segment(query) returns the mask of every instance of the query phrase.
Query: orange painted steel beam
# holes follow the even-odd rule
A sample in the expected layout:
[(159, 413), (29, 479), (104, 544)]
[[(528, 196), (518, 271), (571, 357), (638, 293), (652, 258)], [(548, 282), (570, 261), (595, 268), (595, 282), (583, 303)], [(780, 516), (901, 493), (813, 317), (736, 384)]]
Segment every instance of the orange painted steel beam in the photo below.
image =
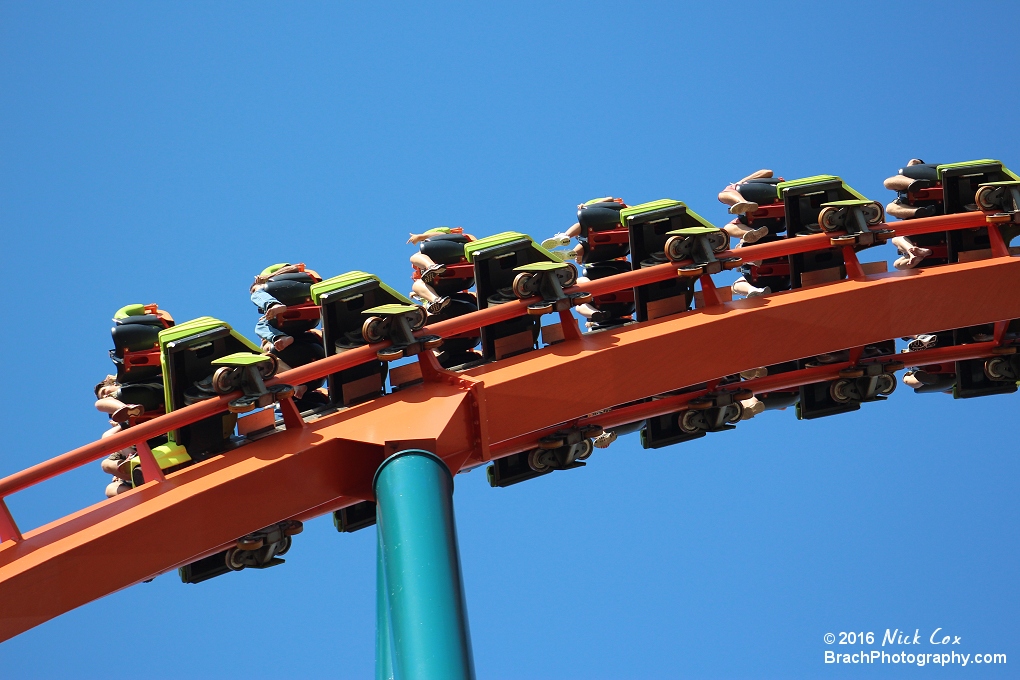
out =
[[(562, 415), (561, 421), (575, 420), (593, 412), (758, 367), (874, 343), (898, 337), (1020, 317), (1020, 298), (986, 293), (1020, 284), (1020, 258), (1001, 258), (920, 270), (890, 273), (728, 303), (657, 320), (583, 336), (579, 342), (555, 345), (538, 353), (522, 355), (469, 370), (466, 374), (484, 383), (488, 413), (514, 413), (514, 418), (490, 418), (488, 430), (492, 444), (544, 428), (548, 413)], [(575, 385), (577, 376), (598, 376), (599, 388), (578, 396)]]
[[(168, 475), (164, 483), (154, 482), (24, 534), (22, 541), (0, 544), (0, 639), (5, 639), (82, 604), (225, 547), (241, 535), (285, 519), (302, 518), (371, 498), (371, 478), (385, 454), (410, 442), (433, 449), (456, 471), (481, 464), (487, 446), (493, 458), (531, 448), (542, 432), (583, 418), (593, 412), (709, 381), (746, 369), (858, 346), (908, 334), (1020, 318), (1020, 297), (987, 295), (983, 292), (1020, 287), (1020, 258), (1000, 258), (923, 270), (894, 273), (745, 300), (594, 334), (451, 376), (438, 373), (432, 381), (326, 416)], [(575, 377), (599, 374), (599, 390), (579, 393)], [(787, 378), (769, 376), (758, 385), (778, 390)], [(967, 347), (966, 352), (990, 351), (991, 342)], [(818, 379), (845, 364), (817, 368)], [(683, 407), (664, 400), (660, 407)], [(756, 345), (741, 340), (754, 336)]]

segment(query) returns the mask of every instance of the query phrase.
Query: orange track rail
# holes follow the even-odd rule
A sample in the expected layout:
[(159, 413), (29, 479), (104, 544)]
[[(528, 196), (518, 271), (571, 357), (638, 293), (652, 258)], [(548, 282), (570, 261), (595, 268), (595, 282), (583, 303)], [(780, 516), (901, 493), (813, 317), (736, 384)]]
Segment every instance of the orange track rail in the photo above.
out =
[[(372, 497), (371, 479), (380, 462), (391, 452), (413, 446), (437, 452), (455, 473), (534, 446), (539, 438), (560, 428), (589, 423), (610, 427), (681, 409), (698, 391), (618, 408), (628, 403), (710, 381), (750, 368), (878, 342), (899, 336), (1020, 318), (1020, 298), (984, 294), (1020, 286), (1020, 259), (1010, 258), (993, 227), (993, 259), (865, 277), (720, 305), (571, 339), (553, 346), (458, 373), (443, 372), (429, 355), (420, 356), (425, 383), (307, 422), (285, 408), (287, 429), (22, 534), (0, 503), (0, 602), (0, 639), (6, 639), (80, 605), (232, 545), (237, 537), (288, 518), (307, 519)], [(0, 498), (125, 447), (223, 410), (231, 395), (196, 404), (80, 448), (0, 480)], [(437, 324), (423, 331), (448, 336), (525, 313), (526, 301), (502, 305)], [(279, 375), (279, 381), (297, 384), (366, 361), (381, 345), (353, 350)], [(836, 377), (845, 362), (739, 383), (760, 393)], [(818, 235), (747, 247), (733, 252), (750, 261), (828, 247), (828, 236)], [(581, 288), (600, 294), (676, 276), (675, 265), (667, 264), (595, 281)], [(888, 225), (900, 235), (985, 226), (981, 213), (924, 219)], [(912, 364), (988, 357), (997, 341), (911, 353)], [(554, 385), (576, 385), (573, 376), (599, 374), (600, 389), (590, 393), (550, 389)], [(655, 356), (655, 371), (634, 370)], [(755, 346), (732, 340), (754, 334)]]

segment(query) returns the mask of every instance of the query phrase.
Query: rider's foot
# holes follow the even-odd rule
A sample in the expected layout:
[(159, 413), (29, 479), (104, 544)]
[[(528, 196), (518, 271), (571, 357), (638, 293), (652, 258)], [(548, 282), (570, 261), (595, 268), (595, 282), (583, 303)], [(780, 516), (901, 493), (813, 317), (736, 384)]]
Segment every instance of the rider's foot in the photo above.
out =
[(918, 335), (908, 343), (908, 351), (918, 351), (935, 347), (938, 338), (933, 334), (921, 334)]
[(765, 409), (765, 404), (755, 397), (741, 401), (743, 407), (743, 411), (741, 416), (741, 420), (748, 420), (762, 413)]
[(749, 286), (750, 290), (748, 292), (745, 297), (750, 298), (771, 294), (771, 290), (768, 286), (764, 287), (759, 287)]
[(741, 378), (748, 380), (760, 378), (764, 377), (768, 375), (768, 371), (766, 367), (757, 367), (759, 368), (750, 369), (739, 373)]
[(267, 309), (265, 313), (265, 318), (270, 321), (273, 320), (280, 314), (286, 310), (286, 306), (278, 303), (279, 304), (274, 304)]
[(617, 438), (617, 434), (613, 431), (605, 431), (592, 440), (594, 447), (602, 449), (606, 448), (612, 444)]
[(741, 239), (741, 243), (748, 245), (758, 242), (762, 238), (768, 235), (769, 231), (768, 227), (760, 227), (758, 228), (750, 229), (744, 233)]
[(142, 415), (145, 408), (137, 404), (130, 404), (119, 408), (111, 414), (110, 419), (115, 422), (120, 423), (126, 422), (131, 417), (136, 417)]
[(933, 253), (930, 249), (915, 246), (910, 248), (907, 257), (907, 261), (906, 263), (908, 267), (914, 267), (924, 259)]
[(557, 233), (552, 237), (545, 240), (541, 243), (543, 248), (550, 249), (560, 246), (565, 246), (569, 244), (572, 238), (563, 233)]
[(421, 275), (421, 279), (425, 284), (430, 284), (434, 281), (436, 277), (440, 275), (446, 271), (446, 265), (442, 264), (433, 264), (426, 269)]
[(132, 458), (119, 462), (116, 472), (116, 477), (121, 480), (128, 482), (131, 482), (132, 471), (131, 466)]
[(755, 212), (759, 207), (757, 203), (746, 201), (741, 201), (730, 206), (728, 213), (737, 215)]
[(436, 300), (428, 302), (425, 307), (428, 314), (433, 315), (437, 314), (447, 307), (450, 301), (450, 297), (444, 296), (436, 299)]
[(294, 342), (294, 338), (288, 335), (284, 335), (277, 338), (273, 341), (273, 346), (276, 351), (281, 351), (285, 349), (290, 346)]

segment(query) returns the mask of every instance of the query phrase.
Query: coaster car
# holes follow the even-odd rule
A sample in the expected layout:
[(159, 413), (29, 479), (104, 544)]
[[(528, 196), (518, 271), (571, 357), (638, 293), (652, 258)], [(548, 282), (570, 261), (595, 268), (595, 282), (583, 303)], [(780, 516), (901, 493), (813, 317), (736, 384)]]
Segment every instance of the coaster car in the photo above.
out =
[[(666, 251), (666, 243), (677, 236), (683, 236), (681, 230), (694, 229), (719, 231), (716, 227), (686, 206), (683, 202), (671, 199), (660, 199), (655, 201), (629, 207), (621, 211), (621, 219), (628, 229), (630, 236), (632, 267), (639, 268), (655, 266), (669, 261)], [(670, 279), (660, 282), (634, 288), (637, 321), (644, 321), (685, 311), (690, 308), (694, 295), (694, 276)]]
[[(518, 299), (514, 293), (514, 281), (523, 271), (518, 268), (539, 263), (550, 263), (549, 267), (554, 270), (559, 268), (564, 264), (561, 259), (532, 240), (528, 235), (511, 231), (497, 234), (471, 242), (465, 246), (465, 257), (474, 268), (476, 289), (479, 309), (484, 309), (491, 305), (502, 304)], [(540, 330), (540, 318), (528, 315), (483, 327), (480, 332), (483, 357), (487, 360), (496, 359), (524, 352), (534, 348)]]

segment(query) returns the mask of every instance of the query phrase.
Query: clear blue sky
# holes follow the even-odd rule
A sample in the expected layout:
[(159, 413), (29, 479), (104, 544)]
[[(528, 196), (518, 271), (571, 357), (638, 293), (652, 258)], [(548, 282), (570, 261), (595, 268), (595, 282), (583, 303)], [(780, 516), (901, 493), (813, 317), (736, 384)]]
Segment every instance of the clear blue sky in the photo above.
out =
[[(400, 287), (409, 285), (406, 233), (448, 223), (482, 235), (515, 228), (541, 237), (571, 224), (576, 203), (609, 193), (633, 202), (676, 197), (718, 224), (727, 219), (714, 194), (726, 183), (764, 166), (789, 177), (837, 173), (870, 198), (891, 199), (880, 183), (913, 156), (940, 163), (993, 156), (1020, 167), (1016, 127), (1020, 96), (1012, 41), (1020, 19), (1017, 3), (657, 3), (651, 4), (431, 3), (424, 7), (359, 3), (32, 3), (0, 1), (0, 231), (6, 283), (0, 301), (7, 422), (0, 431), (0, 474), (7, 474), (97, 438), (106, 425), (92, 407), (92, 385), (108, 371), (109, 319), (125, 303), (156, 301), (180, 320), (212, 314), (251, 334), (257, 314), (245, 294), (252, 275), (274, 261), (304, 261), (325, 275), (363, 268)], [(791, 412), (766, 414), (731, 431), (665, 450), (643, 451), (633, 436), (592, 457), (589, 466), (507, 489), (490, 490), (481, 471), (457, 477), (456, 509), (476, 666), (482, 678), (699, 678), (900, 677), (919, 673), (904, 667), (831, 668), (822, 664), (825, 632), (940, 628), (962, 637), (965, 652), (1005, 652), (1019, 664), (1017, 396), (964, 401), (903, 391), (850, 415), (799, 423)], [(373, 671), (374, 532), (338, 535), (325, 517), (310, 523), (281, 568), (230, 575), (187, 587), (172, 573), (90, 604), (0, 645), (0, 677), (13, 678), (217, 678), (264, 672), (284, 678), (368, 678)], [(22, 526), (33, 527), (100, 500), (107, 479), (95, 463), (9, 500)], [(923, 670), (944, 677), (1016, 677), (1006, 667)], [(598, 376), (580, 376), (569, 390), (598, 389)]]

